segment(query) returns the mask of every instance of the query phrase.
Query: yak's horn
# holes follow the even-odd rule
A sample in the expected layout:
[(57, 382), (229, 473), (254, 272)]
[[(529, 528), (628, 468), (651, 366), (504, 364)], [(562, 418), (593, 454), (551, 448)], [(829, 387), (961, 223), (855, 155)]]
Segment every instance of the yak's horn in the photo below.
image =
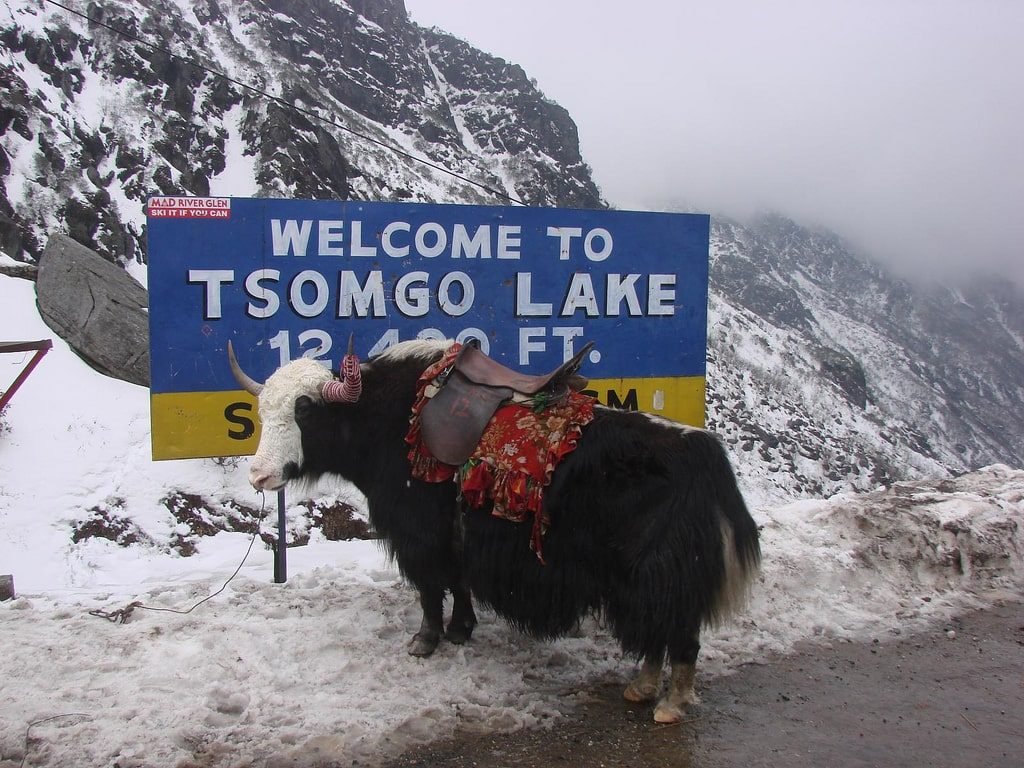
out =
[(359, 400), (362, 390), (360, 362), (358, 356), (354, 352), (354, 334), (351, 334), (347, 353), (342, 360), (340, 367), (340, 381), (332, 381), (325, 384), (321, 387), (321, 394), (326, 402), (342, 402), (353, 403)]
[(231, 369), (236, 380), (245, 391), (253, 395), (258, 397), (264, 385), (256, 381), (249, 376), (241, 369), (234, 353), (232, 344), (229, 339), (227, 345), (227, 352)]

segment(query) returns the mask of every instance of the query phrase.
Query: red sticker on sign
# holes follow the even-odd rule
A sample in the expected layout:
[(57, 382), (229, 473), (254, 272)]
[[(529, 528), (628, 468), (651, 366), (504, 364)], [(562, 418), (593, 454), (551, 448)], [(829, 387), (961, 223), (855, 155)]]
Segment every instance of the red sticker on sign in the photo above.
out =
[(147, 213), (149, 217), (158, 218), (203, 219), (229, 219), (231, 211), (231, 199), (219, 197), (151, 197), (148, 203)]

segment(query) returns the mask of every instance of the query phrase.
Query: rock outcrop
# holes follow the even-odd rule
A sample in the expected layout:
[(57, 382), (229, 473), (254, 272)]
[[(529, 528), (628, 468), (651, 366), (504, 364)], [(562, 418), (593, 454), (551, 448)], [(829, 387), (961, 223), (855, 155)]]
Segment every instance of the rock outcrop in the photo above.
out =
[(148, 299), (147, 291), (124, 270), (67, 236), (54, 234), (49, 240), (40, 260), (36, 285), (38, 306), (42, 317), (52, 330), (63, 339), (92, 367), (101, 373), (144, 386), (149, 386)]

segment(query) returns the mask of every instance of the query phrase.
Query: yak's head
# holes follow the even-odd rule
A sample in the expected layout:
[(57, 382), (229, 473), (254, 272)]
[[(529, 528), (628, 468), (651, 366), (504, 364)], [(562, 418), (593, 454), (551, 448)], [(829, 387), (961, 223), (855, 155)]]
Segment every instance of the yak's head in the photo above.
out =
[(229, 340), (227, 350), (232, 372), (242, 388), (257, 397), (261, 429), (259, 445), (250, 465), (249, 481), (256, 490), (277, 490), (299, 475), (304, 462), (301, 431), (296, 419), (296, 405), (303, 396), (315, 402), (357, 402), (361, 393), (361, 372), (358, 358), (353, 354), (351, 338), (348, 352), (341, 365), (341, 381), (337, 380), (325, 366), (311, 359), (303, 358), (288, 363), (277, 370), (262, 384), (249, 377), (239, 366)]

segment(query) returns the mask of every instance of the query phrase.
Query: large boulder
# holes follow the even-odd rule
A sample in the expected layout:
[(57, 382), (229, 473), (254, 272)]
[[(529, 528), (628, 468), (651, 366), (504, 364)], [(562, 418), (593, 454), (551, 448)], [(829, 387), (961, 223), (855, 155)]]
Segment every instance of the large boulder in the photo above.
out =
[(42, 317), (49, 327), (62, 338), (92, 367), (103, 374), (144, 386), (149, 386), (150, 374), (148, 332), (147, 291), (124, 270), (102, 258), (97, 253), (64, 235), (52, 235), (40, 259), (36, 288), (37, 304)]

